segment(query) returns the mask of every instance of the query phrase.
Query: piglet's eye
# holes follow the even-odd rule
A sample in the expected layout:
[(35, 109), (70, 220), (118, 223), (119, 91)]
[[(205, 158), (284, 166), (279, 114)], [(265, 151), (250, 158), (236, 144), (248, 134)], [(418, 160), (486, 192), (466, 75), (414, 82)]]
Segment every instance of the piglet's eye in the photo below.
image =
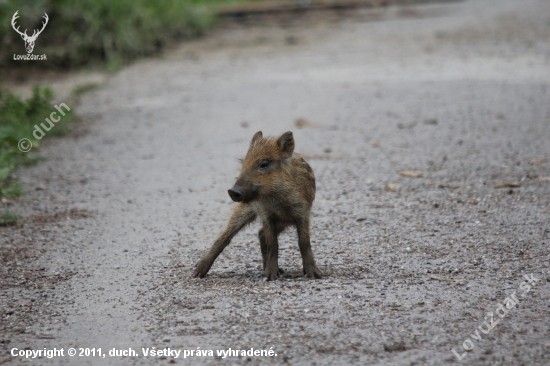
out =
[(259, 167), (263, 169), (266, 169), (268, 166), (269, 168), (270, 162), (267, 160), (263, 160), (259, 162)]

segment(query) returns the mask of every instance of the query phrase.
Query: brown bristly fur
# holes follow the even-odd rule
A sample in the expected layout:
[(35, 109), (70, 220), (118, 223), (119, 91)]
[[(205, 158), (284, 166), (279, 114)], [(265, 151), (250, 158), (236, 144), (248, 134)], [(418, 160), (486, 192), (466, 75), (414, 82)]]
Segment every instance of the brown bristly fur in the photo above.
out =
[(286, 132), (279, 137), (270, 137), (264, 138), (260, 130), (254, 136), (250, 144), (247, 154), (242, 163), (241, 173), (235, 185), (229, 192), (232, 199), (239, 201), (231, 216), (225, 229), (216, 240), (211, 248), (196, 266), (193, 276), (203, 278), (208, 272), (214, 261), (240, 230), (258, 217), (262, 225), (258, 235), (262, 254), (264, 273), (268, 280), (275, 280), (282, 271), (278, 266), (278, 235), (289, 226), (295, 226), (298, 233), (298, 241), (303, 263), (303, 272), (310, 278), (320, 278), (321, 274), (316, 265), (311, 248), (309, 230), (311, 206), (315, 197), (315, 178), (312, 169), (300, 155), (294, 153), (294, 141), (292, 132)]

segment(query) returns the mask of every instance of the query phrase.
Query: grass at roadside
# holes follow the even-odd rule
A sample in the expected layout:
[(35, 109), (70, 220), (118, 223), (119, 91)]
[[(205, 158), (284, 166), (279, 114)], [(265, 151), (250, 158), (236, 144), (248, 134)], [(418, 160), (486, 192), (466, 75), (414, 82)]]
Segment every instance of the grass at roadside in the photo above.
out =
[(20, 216), (17, 215), (11, 212), (6, 208), (0, 215), (0, 227), (7, 226), (13, 226), (17, 225), (20, 221), (21, 220)]
[[(0, 67), (71, 67), (107, 64), (111, 68), (115, 68), (130, 60), (155, 53), (174, 40), (199, 35), (215, 23), (214, 9), (216, 5), (240, 2), (249, 2), (254, 0), (79, 0), (9, 0), (0, 2), (0, 38), (3, 42), (0, 52)], [(25, 54), (23, 41), (11, 27), (11, 18), (16, 11), (20, 11), (17, 21), (21, 31), (27, 29), (30, 36), (34, 29), (41, 29), (44, 13), (48, 14), (49, 22), (37, 40), (34, 54), (47, 54), (47, 61), (33, 62), (13, 61), (13, 54)]]
[[(49, 126), (45, 119), (55, 110), (52, 104), (52, 91), (48, 88), (42, 88), (35, 87), (31, 98), (24, 101), (12, 94), (0, 94), (0, 197), (2, 209), (0, 216), (0, 226), (8, 225), (17, 223), (18, 218), (7, 210), (7, 206), (11, 199), (19, 197), (22, 191), (17, 180), (12, 178), (12, 173), (16, 168), (33, 164), (36, 160), (31, 151), (27, 152), (21, 151), (19, 144), (22, 138), (28, 139), (34, 148), (38, 148), (41, 140), (32, 135), (36, 125), (44, 124)], [(46, 133), (45, 137), (59, 136), (68, 132), (68, 125), (72, 119), (72, 112), (70, 111)]]

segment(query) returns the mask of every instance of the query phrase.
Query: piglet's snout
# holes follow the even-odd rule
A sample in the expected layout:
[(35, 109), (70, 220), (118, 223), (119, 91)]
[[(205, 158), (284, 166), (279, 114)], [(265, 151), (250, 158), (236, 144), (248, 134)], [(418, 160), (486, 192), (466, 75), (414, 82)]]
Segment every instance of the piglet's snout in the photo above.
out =
[(236, 185), (227, 191), (232, 200), (236, 202), (241, 202), (243, 198), (243, 196), (241, 188), (238, 186)]

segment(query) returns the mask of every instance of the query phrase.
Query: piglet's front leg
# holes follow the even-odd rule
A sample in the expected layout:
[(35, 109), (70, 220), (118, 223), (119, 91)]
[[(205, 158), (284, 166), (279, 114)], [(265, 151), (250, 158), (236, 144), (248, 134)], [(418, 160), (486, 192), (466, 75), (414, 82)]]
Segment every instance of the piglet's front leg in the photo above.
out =
[(276, 227), (272, 222), (266, 222), (263, 226), (263, 230), (265, 241), (265, 252), (264, 259), (265, 257), (264, 274), (268, 281), (274, 280), (278, 278), (279, 273), (278, 260), (278, 243)]
[(239, 203), (233, 212), (225, 229), (218, 237), (210, 249), (202, 258), (195, 267), (193, 274), (193, 278), (201, 278), (205, 277), (216, 259), (230, 242), (235, 235), (245, 226), (251, 223), (256, 217), (256, 215), (249, 205), (243, 203)]

